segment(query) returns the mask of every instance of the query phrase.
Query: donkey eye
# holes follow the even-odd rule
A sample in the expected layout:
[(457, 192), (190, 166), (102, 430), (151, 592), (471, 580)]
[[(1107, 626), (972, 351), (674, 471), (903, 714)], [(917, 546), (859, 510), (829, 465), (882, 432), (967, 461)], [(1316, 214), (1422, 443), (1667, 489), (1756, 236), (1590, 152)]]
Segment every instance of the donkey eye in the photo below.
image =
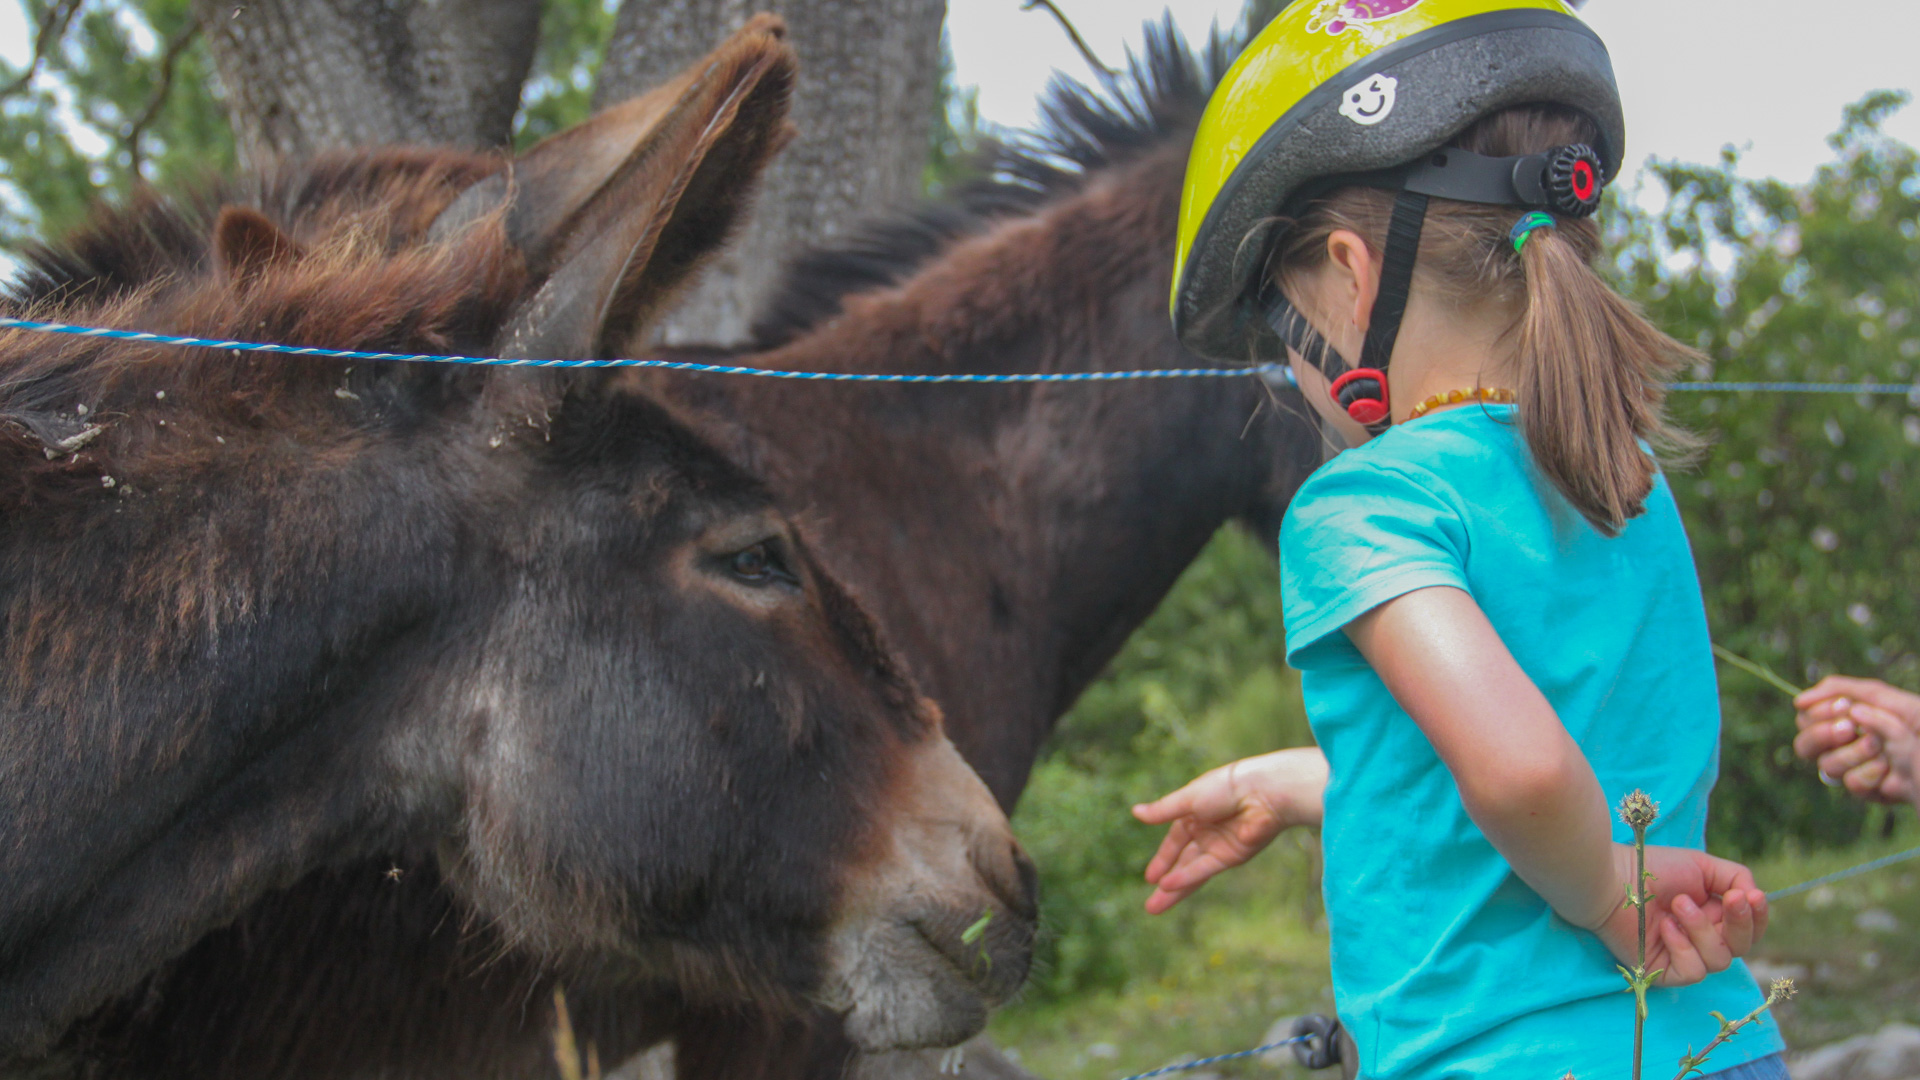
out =
[(732, 558), (731, 567), (736, 576), (750, 580), (755, 580), (767, 577), (772, 562), (764, 545), (757, 545), (737, 553)]
[(783, 584), (798, 585), (800, 581), (787, 564), (777, 542), (771, 540), (758, 543), (734, 553), (727, 558), (728, 569), (733, 576), (743, 582), (755, 585)]

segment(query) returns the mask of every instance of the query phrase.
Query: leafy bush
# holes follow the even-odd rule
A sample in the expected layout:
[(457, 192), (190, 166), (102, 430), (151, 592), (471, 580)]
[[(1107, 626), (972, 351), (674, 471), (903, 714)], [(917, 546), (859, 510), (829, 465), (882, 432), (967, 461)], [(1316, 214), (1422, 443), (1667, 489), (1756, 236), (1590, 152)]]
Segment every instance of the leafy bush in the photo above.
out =
[[(1277, 575), (1271, 553), (1237, 527), (1223, 530), (1103, 677), (1065, 718), (1036, 770), (1015, 819), (1015, 828), (1041, 868), (1044, 936), (1034, 993), (1046, 997), (1066, 996), (1094, 987), (1122, 987), (1133, 975), (1158, 973), (1193, 939), (1193, 904), (1154, 919), (1141, 910), (1147, 892), (1140, 875), (1164, 831), (1134, 823), (1129, 806), (1164, 794), (1205, 770), (1234, 758), (1312, 741), (1299, 700), (1296, 675), (1284, 667)], [(1303, 894), (1313, 890), (1311, 867), (1296, 849), (1301, 872), (1288, 876)]]
[[(1698, 472), (1671, 477), (1693, 543), (1715, 640), (1798, 681), (1842, 671), (1920, 686), (1920, 551), (1913, 543), (1920, 530), (1920, 390), (1905, 397), (1751, 393), (1678, 394), (1675, 414), (1715, 442)], [(1880, 134), (1880, 121), (1907, 101), (1902, 94), (1878, 93), (1847, 109), (1844, 127), (1830, 140), (1838, 155), (1805, 186), (1739, 178), (1731, 149), (1716, 168), (1668, 163), (1653, 168), (1668, 200), (1657, 214), (1624, 210), (1615, 218), (1621, 280), (1660, 325), (1713, 358), (1694, 379), (1914, 383), (1920, 348), (1920, 186), (1914, 149)], [(1737, 671), (1723, 670), (1723, 772), (1713, 815), (1713, 842), (1752, 855), (1787, 837), (1825, 845), (1858, 838), (1865, 816), (1860, 804), (1822, 787), (1790, 751), (1791, 709), (1778, 692)]]

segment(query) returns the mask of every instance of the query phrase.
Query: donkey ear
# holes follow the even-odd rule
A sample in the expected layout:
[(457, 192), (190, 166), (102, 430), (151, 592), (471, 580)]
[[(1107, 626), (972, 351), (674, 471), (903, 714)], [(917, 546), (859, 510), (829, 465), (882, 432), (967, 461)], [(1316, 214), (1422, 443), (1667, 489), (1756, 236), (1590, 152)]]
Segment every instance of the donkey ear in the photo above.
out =
[(213, 251), (220, 274), (231, 280), (245, 284), (265, 270), (294, 263), (305, 254), (296, 242), (262, 214), (250, 208), (227, 206), (221, 210), (214, 227)]
[(513, 310), (494, 346), (506, 356), (572, 358), (598, 355), (630, 339), (705, 258), (717, 252), (752, 197), (757, 177), (792, 134), (786, 118), (797, 62), (779, 18), (762, 14), (672, 82), (538, 144), (514, 164), (507, 179), (466, 192), (435, 224), (436, 233), (480, 216), (490, 200), (508, 199), (505, 223), (508, 235), (542, 285)]

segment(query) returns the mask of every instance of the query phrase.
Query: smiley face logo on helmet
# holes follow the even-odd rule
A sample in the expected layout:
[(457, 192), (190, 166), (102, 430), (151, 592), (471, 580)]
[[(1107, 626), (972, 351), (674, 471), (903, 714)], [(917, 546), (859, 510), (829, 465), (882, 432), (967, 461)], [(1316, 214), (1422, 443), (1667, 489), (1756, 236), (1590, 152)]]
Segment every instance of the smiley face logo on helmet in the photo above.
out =
[(1397, 79), (1386, 75), (1376, 74), (1347, 90), (1342, 99), (1340, 113), (1358, 125), (1373, 126), (1386, 119), (1394, 107), (1397, 90)]

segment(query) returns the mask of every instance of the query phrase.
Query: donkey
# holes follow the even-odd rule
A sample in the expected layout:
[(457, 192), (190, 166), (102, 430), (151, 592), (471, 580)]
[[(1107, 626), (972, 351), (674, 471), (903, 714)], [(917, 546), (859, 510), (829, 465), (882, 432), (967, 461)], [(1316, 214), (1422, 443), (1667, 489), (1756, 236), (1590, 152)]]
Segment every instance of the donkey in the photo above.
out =
[[(625, 381), (635, 392), (658, 400), (784, 491), (813, 527), (819, 558), (859, 593), (946, 717), (949, 737), (1011, 812), (1047, 735), (1223, 523), (1240, 522), (1273, 544), (1288, 500), (1323, 457), (1321, 437), (1297, 391), (1256, 378), (1026, 386), (792, 384), (634, 372)], [(756, 324), (756, 343), (742, 350), (683, 350), (660, 355), (784, 369), (913, 372), (1060, 372), (1198, 366), (1173, 337), (1166, 311), (1185, 163), (1201, 111), (1231, 55), (1218, 37), (1196, 56), (1169, 22), (1149, 28), (1143, 56), (1099, 90), (1057, 83), (1046, 106), (1047, 126), (1026, 144), (993, 148), (978, 170), (987, 178), (961, 194), (799, 258)], [(777, 1056), (745, 1039), (728, 1042), (731, 1065), (710, 1067), (708, 1075), (818, 1076), (791, 1047), (808, 1038), (836, 1042), (830, 1020), (803, 1037), (791, 1022), (778, 1029), (789, 1048)], [(713, 1019), (685, 1025), (707, 1060)]]
[[(562, 977), (587, 990), (583, 1017), (641, 1045), (674, 1020), (622, 1009), (628, 999), (825, 1004), (871, 1049), (964, 1039), (1023, 979), (1034, 915), (1032, 874), (997, 805), (943, 735), (941, 719), (766, 484), (609, 375), (268, 358), (13, 334), (0, 337), (0, 1063), (0, 1074), (51, 1076), (529, 1075), (544, 1012), (525, 1003)], [(777, 20), (760, 18), (671, 85), (603, 115), (514, 161), (429, 152), (364, 154), (282, 170), (189, 207), (149, 198), (34, 260), (6, 308), (32, 317), (364, 350), (591, 358), (632, 337), (725, 232), (780, 142), (794, 65)], [(439, 1033), (378, 1021), (390, 991), (457, 1021)], [(420, 984), (434, 964), (469, 965), (457, 987)]]
[[(1011, 811), (1046, 735), (1223, 524), (1237, 520), (1273, 544), (1291, 493), (1322, 460), (1321, 437), (1297, 391), (1253, 376), (1152, 382), (1006, 386), (774, 383), (632, 372), (625, 384), (660, 402), (778, 486), (816, 528), (819, 558), (860, 594), (946, 717), (949, 736)], [(1176, 342), (1166, 312), (1185, 162), (1200, 114), (1231, 53), (1218, 37), (1196, 55), (1169, 22), (1149, 27), (1144, 54), (1099, 91), (1058, 82), (1045, 105), (1046, 126), (1022, 145), (992, 147), (977, 168), (986, 180), (904, 218), (879, 222), (839, 246), (800, 255), (758, 319), (749, 349), (668, 351), (660, 355), (784, 369), (964, 373), (1061, 372), (1204, 366)]]

